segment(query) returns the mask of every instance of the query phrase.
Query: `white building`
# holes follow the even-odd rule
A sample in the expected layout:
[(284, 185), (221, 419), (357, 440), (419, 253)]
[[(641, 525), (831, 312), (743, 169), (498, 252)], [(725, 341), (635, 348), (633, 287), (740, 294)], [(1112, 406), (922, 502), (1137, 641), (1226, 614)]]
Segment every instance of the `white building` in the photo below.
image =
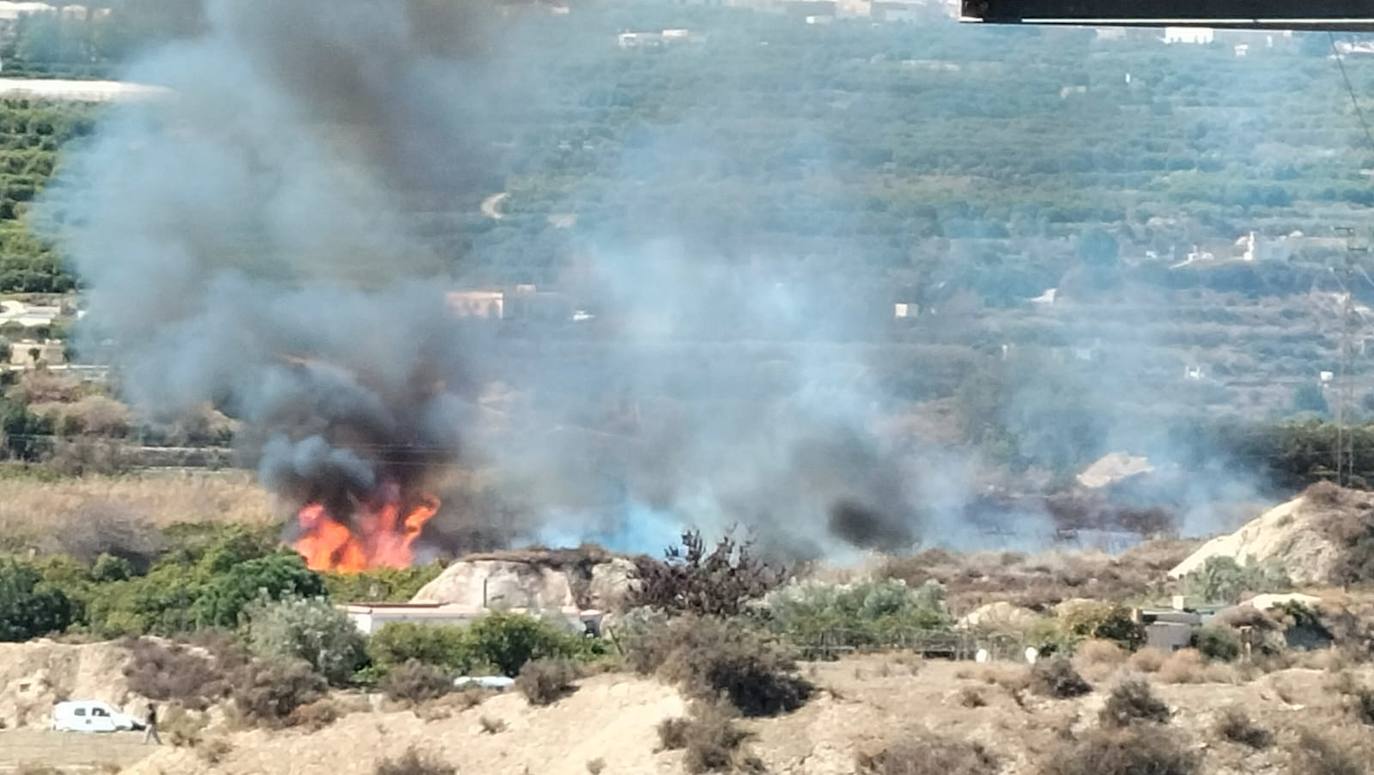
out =
[(61, 308), (57, 306), (49, 306), (31, 305), (15, 300), (0, 301), (0, 325), (15, 323), (26, 328), (49, 326), (61, 315)]
[[(362, 633), (370, 636), (389, 623), (408, 623), (439, 626), (466, 626), (485, 615), (491, 613), (491, 609), (439, 603), (358, 603), (338, 606)], [(565, 622), (569, 631), (599, 633), (603, 615), (600, 611), (566, 608), (555, 611), (533, 611), (525, 609), (504, 609), (505, 612), (531, 615), (557, 622)]]
[(1213, 43), (1215, 39), (1215, 29), (1203, 27), (1166, 27), (1162, 41), (1167, 44), (1183, 44), (1206, 45)]

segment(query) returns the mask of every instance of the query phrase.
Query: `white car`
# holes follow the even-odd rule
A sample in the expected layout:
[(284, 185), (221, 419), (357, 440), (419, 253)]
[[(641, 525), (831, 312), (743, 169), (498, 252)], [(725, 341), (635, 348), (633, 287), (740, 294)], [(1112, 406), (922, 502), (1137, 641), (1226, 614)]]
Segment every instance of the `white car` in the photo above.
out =
[(57, 703), (53, 708), (51, 729), (57, 731), (68, 731), (97, 733), (141, 730), (144, 725), (134, 717), (120, 711), (109, 704), (101, 701), (69, 701)]

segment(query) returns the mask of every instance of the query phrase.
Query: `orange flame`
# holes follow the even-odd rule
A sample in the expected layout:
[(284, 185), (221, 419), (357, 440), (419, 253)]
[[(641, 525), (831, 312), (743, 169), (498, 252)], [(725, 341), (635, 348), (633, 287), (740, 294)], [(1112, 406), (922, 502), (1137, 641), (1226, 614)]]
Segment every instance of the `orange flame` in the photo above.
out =
[(387, 498), (376, 503), (362, 505), (350, 524), (337, 519), (323, 504), (316, 502), (308, 503), (298, 511), (299, 537), (292, 546), (305, 560), (310, 569), (320, 571), (358, 572), (374, 568), (408, 568), (413, 562), (412, 546), (419, 537), (425, 525), (438, 511), (440, 502), (436, 497), (426, 495), (421, 497), (418, 503), (404, 510), (398, 498)]

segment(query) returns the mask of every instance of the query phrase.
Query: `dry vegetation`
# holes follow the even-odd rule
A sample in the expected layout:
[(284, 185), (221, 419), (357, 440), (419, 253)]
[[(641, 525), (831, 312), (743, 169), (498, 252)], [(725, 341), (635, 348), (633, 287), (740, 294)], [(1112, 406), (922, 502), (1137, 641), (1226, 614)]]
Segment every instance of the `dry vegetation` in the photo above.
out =
[(67, 541), (85, 541), (94, 523), (126, 525), (128, 529), (149, 532), (156, 528), (185, 523), (237, 523), (257, 526), (273, 521), (274, 510), (268, 495), (244, 472), (225, 473), (145, 473), (134, 475), (47, 479), (27, 476), (0, 476), (0, 540), (12, 548), (32, 547), (49, 551), (63, 551), (80, 556), (81, 546), (67, 547)]
[(1004, 601), (1036, 610), (1045, 610), (1063, 601), (1078, 598), (1091, 598), (1104, 601), (1120, 601), (1139, 597), (1157, 589), (1163, 574), (1197, 548), (1199, 542), (1170, 539), (1147, 542), (1119, 556), (1096, 552), (1048, 552), (1030, 555), (1016, 552), (989, 552), (957, 554), (938, 549), (927, 550), (909, 557), (889, 557), (875, 571), (879, 577), (903, 579), (912, 587), (933, 579), (945, 585), (950, 604), (958, 610), (970, 610), (986, 603)]

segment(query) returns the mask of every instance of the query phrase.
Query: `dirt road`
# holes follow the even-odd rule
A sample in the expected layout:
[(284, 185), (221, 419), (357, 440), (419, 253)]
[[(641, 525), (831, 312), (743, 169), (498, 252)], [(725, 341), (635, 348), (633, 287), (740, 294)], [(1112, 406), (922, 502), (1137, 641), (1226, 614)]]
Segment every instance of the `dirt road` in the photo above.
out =
[(140, 760), (153, 751), (154, 747), (142, 745), (142, 733), (92, 734), (51, 732), (44, 730), (0, 730), (0, 774), (7, 775), (18, 771), (25, 766), (40, 765), (55, 768), (65, 773), (115, 772)]

